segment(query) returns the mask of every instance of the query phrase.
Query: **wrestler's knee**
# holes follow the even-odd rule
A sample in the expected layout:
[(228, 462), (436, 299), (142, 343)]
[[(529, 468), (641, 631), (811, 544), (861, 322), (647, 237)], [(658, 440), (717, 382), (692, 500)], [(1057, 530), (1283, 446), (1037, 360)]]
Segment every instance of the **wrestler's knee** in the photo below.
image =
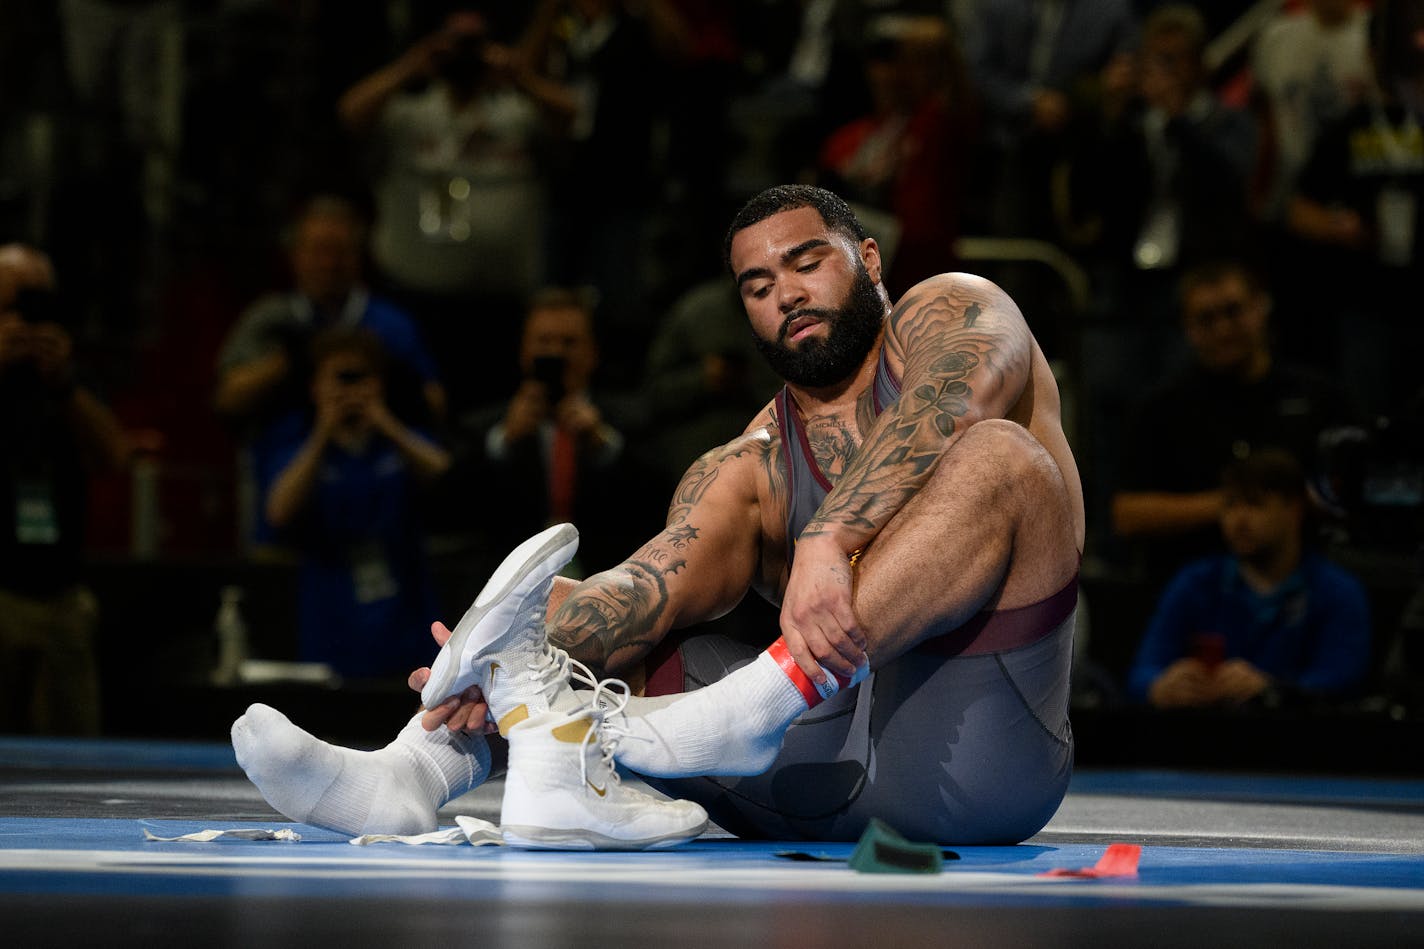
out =
[(966, 429), (955, 446), (956, 450), (963, 446), (977, 455), (992, 455), (1000, 457), (1007, 461), (1024, 460), (1043, 450), (1032, 434), (1018, 423), (1005, 419), (994, 418), (980, 421)]
[[(936, 473), (936, 480), (952, 482), (955, 492), (963, 492), (969, 484), (981, 484), (988, 490), (1000, 491), (1004, 489), (1027, 490), (1033, 493), (1054, 488), (1061, 484), (1061, 478), (1049, 453), (1027, 429), (1014, 422), (1002, 419), (985, 419), (968, 428), (944, 457)], [(967, 481), (965, 475), (971, 471), (980, 476)]]

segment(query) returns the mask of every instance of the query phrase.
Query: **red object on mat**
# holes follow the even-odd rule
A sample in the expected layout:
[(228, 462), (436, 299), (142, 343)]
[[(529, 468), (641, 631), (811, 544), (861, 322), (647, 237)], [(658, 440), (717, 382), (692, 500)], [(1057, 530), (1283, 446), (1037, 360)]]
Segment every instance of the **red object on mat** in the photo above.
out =
[(1137, 876), (1141, 847), (1137, 845), (1116, 843), (1110, 845), (1096, 864), (1089, 868), (1072, 869), (1056, 868), (1036, 875), (1042, 877), (1091, 878)]

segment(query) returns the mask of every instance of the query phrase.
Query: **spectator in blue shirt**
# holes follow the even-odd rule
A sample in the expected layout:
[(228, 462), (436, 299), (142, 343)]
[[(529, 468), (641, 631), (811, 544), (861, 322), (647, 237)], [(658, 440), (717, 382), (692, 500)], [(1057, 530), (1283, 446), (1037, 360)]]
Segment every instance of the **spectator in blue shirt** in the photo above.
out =
[(323, 194), (306, 203), (296, 214), (288, 235), (287, 250), (293, 285), (290, 291), (267, 294), (252, 304), (226, 338), (218, 359), (215, 407), (220, 416), (243, 427), (259, 429), (292, 409), (305, 406), (310, 373), (308, 350), (314, 335), (332, 326), (362, 327), (376, 334), (388, 354), (388, 385), (397, 381), (405, 388), (397, 394), (434, 419), (442, 419), (447, 397), (433, 358), (414, 319), (393, 303), (367, 290), (361, 269), (367, 230), (360, 212), (349, 200)]
[[(219, 416), (240, 432), (243, 454), (242, 475), (253, 476), (257, 442), (272, 440), (274, 426), (289, 423), (292, 415), (310, 408), (308, 391), (312, 377), (310, 347), (315, 336), (331, 327), (362, 328), (377, 336), (385, 353), (384, 399), (398, 417), (436, 425), (443, 422), (447, 398), (434, 361), (414, 319), (394, 304), (367, 291), (362, 272), (366, 227), (356, 206), (342, 198), (322, 194), (304, 205), (294, 218), (286, 243), (293, 284), (290, 291), (266, 294), (250, 306), (224, 342), (218, 361), (214, 406)], [(250, 540), (261, 546), (276, 542), (265, 519), (258, 513), (250, 525)]]
[(1301, 465), (1287, 453), (1267, 449), (1230, 465), (1223, 477), (1223, 505), (1219, 523), (1230, 553), (1198, 560), (1181, 570), (1164, 591), (1134, 663), (1129, 684), (1133, 696), (1163, 708), (1242, 704), (1274, 692), (1322, 696), (1343, 695), (1361, 683), (1369, 664), (1371, 629), (1367, 598), (1360, 581), (1303, 544), (1306, 502)]
[(423, 530), (418, 508), (420, 487), (446, 473), (450, 455), (428, 436), (400, 421), (387, 406), (384, 391), (385, 352), (369, 329), (335, 327), (319, 335), (312, 344), (311, 408), (275, 423), (255, 442), (254, 453), (266, 520), (279, 539), (291, 544), (302, 556), (299, 590), (300, 657), (307, 661), (324, 661), (347, 677), (397, 676), (428, 656), (427, 629), (436, 616), (432, 584), (425, 558)]

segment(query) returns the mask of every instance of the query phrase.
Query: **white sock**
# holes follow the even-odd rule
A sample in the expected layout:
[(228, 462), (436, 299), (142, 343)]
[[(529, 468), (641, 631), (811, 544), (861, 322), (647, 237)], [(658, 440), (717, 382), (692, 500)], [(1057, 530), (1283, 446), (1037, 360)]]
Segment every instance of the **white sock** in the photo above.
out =
[(627, 734), (619, 741), (616, 757), (619, 763), (642, 775), (661, 777), (680, 777), (698, 775), (756, 775), (769, 767), (779, 751), (786, 730), (808, 706), (800, 690), (768, 653), (764, 652), (752, 662), (707, 687), (688, 693), (664, 707), (625, 717), (616, 727)]
[(269, 706), (254, 703), (232, 726), (232, 740), (237, 761), (268, 802), (287, 818), (355, 836), (368, 833), (417, 834), (436, 830), (438, 807), (485, 781), (490, 769), (489, 749), (483, 736), (468, 736), (442, 728), (426, 733), (417, 713), (386, 748), (367, 752), (339, 747), (315, 738)]

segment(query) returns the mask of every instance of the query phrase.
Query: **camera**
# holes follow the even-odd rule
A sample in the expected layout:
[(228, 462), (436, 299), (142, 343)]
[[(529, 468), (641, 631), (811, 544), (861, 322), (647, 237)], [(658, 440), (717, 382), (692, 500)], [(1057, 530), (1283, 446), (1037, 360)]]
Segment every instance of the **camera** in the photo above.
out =
[(26, 287), (19, 290), (16, 294), (11, 308), (19, 314), (24, 322), (31, 324), (44, 323), (64, 324), (64, 315), (58, 293), (52, 289), (37, 287)]
[(483, 36), (467, 33), (458, 33), (453, 36), (448, 53), (440, 65), (440, 72), (446, 79), (459, 84), (472, 84), (482, 77), (486, 69), (485, 52), (488, 40)]
[(531, 377), (543, 385), (551, 405), (556, 404), (563, 399), (565, 392), (564, 378), (567, 361), (561, 356), (538, 356), (533, 359)]
[(355, 385), (365, 381), (370, 378), (372, 374), (370, 370), (366, 369), (342, 369), (335, 374), (338, 382), (344, 385)]

